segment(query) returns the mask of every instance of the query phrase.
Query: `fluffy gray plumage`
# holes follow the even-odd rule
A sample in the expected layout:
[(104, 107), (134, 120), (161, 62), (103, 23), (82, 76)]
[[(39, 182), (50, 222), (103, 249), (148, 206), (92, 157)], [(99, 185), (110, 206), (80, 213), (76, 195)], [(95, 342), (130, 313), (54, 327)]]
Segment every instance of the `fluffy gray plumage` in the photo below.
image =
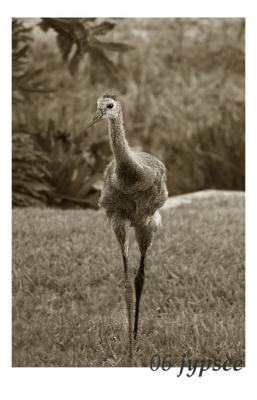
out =
[(129, 220), (132, 226), (142, 223), (146, 219), (153, 216), (157, 210), (163, 206), (167, 198), (166, 179), (166, 169), (163, 163), (153, 156), (147, 153), (141, 152), (131, 152), (135, 165), (122, 164), (118, 170), (116, 160), (113, 160), (107, 167), (104, 176), (104, 186), (99, 203), (100, 206), (106, 209), (107, 215), (110, 218), (117, 216)]

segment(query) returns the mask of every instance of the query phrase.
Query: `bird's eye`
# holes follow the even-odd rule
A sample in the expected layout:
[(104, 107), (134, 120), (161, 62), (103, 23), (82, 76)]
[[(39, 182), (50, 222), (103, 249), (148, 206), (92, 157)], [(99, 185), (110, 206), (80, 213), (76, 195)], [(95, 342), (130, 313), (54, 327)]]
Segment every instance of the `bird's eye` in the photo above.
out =
[(106, 107), (110, 109), (113, 108), (113, 104), (111, 103), (107, 105), (108, 106)]

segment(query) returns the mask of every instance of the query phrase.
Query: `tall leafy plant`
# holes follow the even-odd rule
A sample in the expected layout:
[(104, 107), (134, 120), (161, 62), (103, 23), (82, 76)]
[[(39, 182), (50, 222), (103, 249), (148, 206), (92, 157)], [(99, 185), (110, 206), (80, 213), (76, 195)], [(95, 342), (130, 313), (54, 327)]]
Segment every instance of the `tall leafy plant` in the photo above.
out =
[[(47, 155), (35, 146), (35, 135), (25, 127), (18, 127), (13, 124), (12, 147), (12, 200), (13, 206), (43, 206), (47, 203), (48, 199), (51, 194), (50, 173), (50, 163)], [(14, 18), (12, 22), (12, 79), (13, 113), (14, 115), (19, 112), (19, 108), (24, 102), (29, 101), (29, 97), (31, 93), (44, 90), (38, 76), (40, 76), (40, 69), (34, 70), (30, 67), (30, 60), (29, 56), (31, 36), (31, 29), (24, 26), (23, 22)]]
[(43, 18), (40, 24), (41, 28), (45, 31), (51, 28), (57, 33), (57, 43), (61, 52), (63, 60), (67, 63), (70, 72), (74, 76), (77, 72), (81, 62), (87, 54), (89, 57), (89, 68), (90, 80), (92, 84), (109, 81), (109, 83), (118, 82), (122, 85), (125, 78), (107, 53), (114, 52), (123, 53), (135, 48), (125, 42), (109, 41), (100, 39), (106, 34), (114, 29), (116, 23), (109, 21), (105, 21), (98, 23), (95, 18)]

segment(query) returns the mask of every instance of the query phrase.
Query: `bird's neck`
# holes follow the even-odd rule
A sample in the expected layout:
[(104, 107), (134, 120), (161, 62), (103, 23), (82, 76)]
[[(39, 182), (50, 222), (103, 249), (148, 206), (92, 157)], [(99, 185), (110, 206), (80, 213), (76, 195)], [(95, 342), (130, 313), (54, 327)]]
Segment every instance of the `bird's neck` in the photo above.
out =
[(126, 137), (123, 120), (122, 112), (120, 112), (118, 116), (114, 119), (109, 119), (109, 133), (111, 145), (114, 157), (116, 161), (116, 164), (118, 168), (124, 165), (133, 165), (133, 153), (126, 139)]

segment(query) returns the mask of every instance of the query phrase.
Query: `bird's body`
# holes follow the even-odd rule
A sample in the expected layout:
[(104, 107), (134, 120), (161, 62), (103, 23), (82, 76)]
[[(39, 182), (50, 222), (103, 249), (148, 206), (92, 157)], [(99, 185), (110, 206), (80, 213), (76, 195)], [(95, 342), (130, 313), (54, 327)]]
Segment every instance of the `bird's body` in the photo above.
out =
[(167, 197), (167, 192), (165, 182), (166, 179), (165, 166), (156, 158), (147, 153), (141, 152), (133, 152), (133, 158), (137, 164), (137, 168), (129, 170), (125, 168), (118, 174), (116, 168), (116, 161), (114, 160), (107, 166), (104, 177), (104, 186), (99, 203), (100, 206), (106, 209), (107, 215), (110, 219), (118, 215), (122, 218), (128, 220), (133, 227), (152, 217), (158, 209), (162, 207)]
[(166, 185), (166, 169), (163, 163), (155, 157), (147, 153), (132, 150), (128, 144), (126, 138), (123, 121), (122, 111), (120, 103), (115, 96), (105, 95), (97, 100), (97, 111), (91, 125), (102, 119), (108, 119), (109, 125), (109, 134), (110, 142), (114, 156), (114, 160), (107, 166), (104, 176), (104, 185), (99, 203), (99, 205), (105, 209), (106, 213), (112, 224), (115, 233), (121, 247), (125, 277), (126, 299), (128, 315), (129, 347), (131, 358), (132, 356), (132, 305), (133, 289), (129, 278), (128, 261), (128, 230), (131, 226), (135, 228), (136, 239), (138, 243), (141, 255), (139, 268), (134, 281), (136, 298), (134, 330), (134, 338), (137, 338), (139, 309), (140, 302), (144, 281), (145, 256), (150, 244), (155, 230), (160, 221), (160, 215), (157, 210), (162, 207), (168, 196)]

